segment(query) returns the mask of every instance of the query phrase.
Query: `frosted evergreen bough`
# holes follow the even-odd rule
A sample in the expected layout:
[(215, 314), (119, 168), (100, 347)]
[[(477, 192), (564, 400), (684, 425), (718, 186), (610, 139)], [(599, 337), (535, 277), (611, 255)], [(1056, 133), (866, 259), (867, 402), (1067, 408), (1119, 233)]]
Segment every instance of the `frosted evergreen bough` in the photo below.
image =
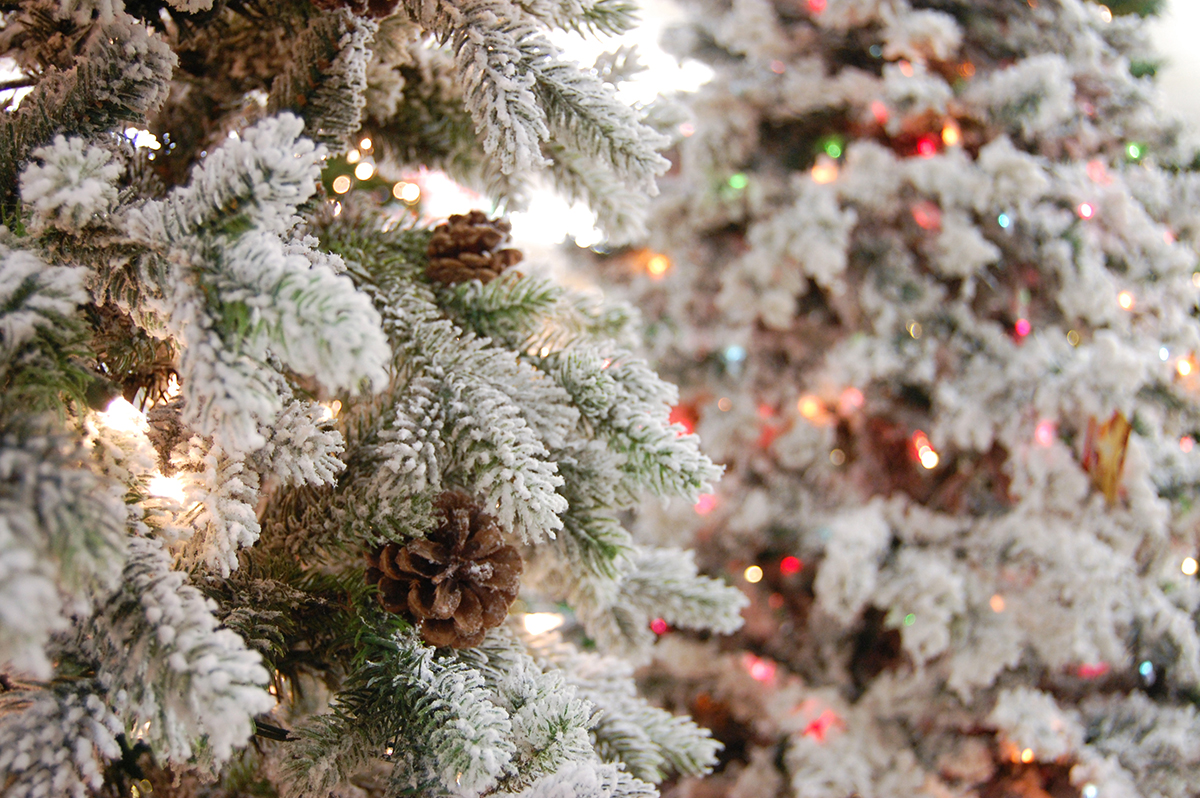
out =
[[(487, 284), (440, 285), (426, 276), (434, 221), (368, 191), (332, 191), (365, 159), (376, 184), (429, 166), (514, 205), (543, 164), (570, 194), (590, 200), (616, 235), (637, 230), (666, 142), (611, 86), (632, 66), (618, 57), (604, 77), (563, 61), (547, 35), (552, 29), (621, 32), (634, 22), (625, 2), (403, 4), (380, 0), (133, 4), (112, 0), (29, 0), (0, 10), (0, 48), (30, 89), (0, 112), (0, 793), (27, 798), (94, 795), (329, 794), (516, 795), (649, 798), (672, 772), (700, 773), (715, 764), (716, 745), (691, 721), (638, 699), (631, 666), (612, 670), (601, 687), (573, 672), (592, 660), (541, 656), (541, 643), (521, 633), (523, 615), (540, 606), (564, 610), (564, 631), (582, 643), (595, 618), (624, 628), (598, 643), (645, 659), (659, 602), (677, 623), (729, 632), (739, 623), (740, 592), (697, 573), (686, 553), (637, 543), (618, 521), (642, 495), (695, 497), (720, 472), (669, 419), (672, 389), (629, 353), (631, 312), (580, 298), (544, 277), (506, 274)], [(494, 519), (502, 561), (463, 547), (460, 577), (476, 588), (524, 559), (523, 576), (487, 607), (487, 635), (435, 649), (425, 616), (382, 602), (369, 564), (387, 551), (431, 551), (448, 495)], [(588, 594), (603, 600), (568, 610), (559, 602)]]

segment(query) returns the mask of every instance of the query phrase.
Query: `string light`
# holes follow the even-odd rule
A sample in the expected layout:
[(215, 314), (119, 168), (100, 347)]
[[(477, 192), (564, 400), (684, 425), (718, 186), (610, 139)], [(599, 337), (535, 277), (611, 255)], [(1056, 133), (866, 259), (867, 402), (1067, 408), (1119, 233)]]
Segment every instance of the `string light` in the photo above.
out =
[(908, 613), (904, 618), (903, 622), (906, 627), (914, 625), (916, 621), (916, 616), (912, 613)]
[(803, 562), (797, 557), (790, 555), (784, 557), (780, 562), (780, 571), (784, 576), (793, 575), (801, 571), (803, 567)]
[(802, 417), (811, 422), (815, 423), (820, 419), (827, 415), (822, 401), (814, 395), (808, 394), (803, 396), (798, 400), (797, 407)]
[(1107, 23), (1111, 23), (1113, 19), (1113, 15), (1111, 9), (1105, 5), (1099, 5), (1098, 9), (1102, 20)]
[(747, 350), (741, 345), (734, 344), (725, 348), (722, 353), (722, 357), (728, 364), (733, 365), (742, 363), (747, 358)]
[(748, 177), (742, 173), (736, 173), (729, 178), (727, 182), (729, 187), (737, 191), (745, 189), (748, 184)]
[(363, 150), (369, 150), (373, 148), (373, 143), (371, 139), (365, 137), (360, 141), (359, 146)]
[(662, 618), (656, 618), (650, 622), (650, 628), (653, 633), (659, 636), (666, 634), (669, 629), (668, 623)]
[(836, 181), (839, 175), (839, 168), (837, 162), (825, 154), (821, 154), (812, 168), (810, 175), (815, 183), (823, 185)]
[(1183, 560), (1181, 567), (1182, 573), (1189, 576), (1195, 576), (1200, 569), (1200, 563), (1194, 557), (1188, 557)]
[(686, 138), (695, 134), (695, 127), (693, 123), (689, 122), (683, 122), (678, 127), (679, 133)]
[(375, 174), (375, 167), (373, 163), (367, 161), (363, 161), (356, 166), (354, 172), (355, 177), (364, 181), (368, 180)]
[(1135, 304), (1133, 296), (1129, 291), (1121, 291), (1117, 297), (1119, 306), (1125, 310), (1131, 310)]
[(942, 216), (941, 210), (935, 203), (926, 200), (913, 205), (911, 212), (913, 218), (917, 225), (926, 230), (936, 230), (941, 228)]
[(822, 13), (826, 8), (827, 4), (827, 0), (807, 0), (808, 7), (811, 13), (816, 14)]
[(836, 466), (840, 466), (844, 464), (846, 460), (846, 454), (841, 448), (837, 448), (830, 450), (829, 459), (832, 465)]
[(408, 204), (412, 204), (418, 201), (421, 195), (421, 191), (420, 186), (415, 183), (404, 181), (394, 184), (392, 192), (394, 197)]
[(937, 154), (937, 146), (936, 139), (931, 135), (926, 135), (919, 138), (917, 144), (917, 154), (923, 158), (931, 158)]
[(357, 149), (351, 149), (346, 156), (346, 162), (352, 165), (357, 163), (362, 159), (362, 155)]
[(815, 719), (807, 725), (802, 733), (804, 736), (809, 737), (820, 743), (824, 742), (830, 730), (843, 725), (843, 721), (834, 711), (826, 709)]
[(910, 78), (914, 76), (915, 72), (911, 63), (905, 59), (898, 62), (898, 67), (902, 75)]
[(1011, 217), (1005, 213), (1001, 213), (997, 218), (997, 222), (999, 226), (1003, 229), (1008, 229), (1011, 225)]
[(1144, 153), (1144, 149), (1142, 145), (1136, 142), (1130, 142), (1126, 147), (1126, 155), (1129, 160), (1134, 161), (1141, 159)]
[(745, 569), (743, 576), (748, 583), (755, 584), (761, 581), (763, 577), (763, 571), (761, 567), (757, 565), (751, 565)]
[(177, 476), (169, 477), (161, 474), (157, 474), (148, 481), (147, 490), (150, 495), (173, 500), (178, 504), (183, 505), (186, 501), (186, 492), (182, 480)]
[(1078, 668), (1078, 673), (1081, 678), (1088, 679), (1094, 679), (1099, 678), (1107, 674), (1110, 669), (1110, 665), (1106, 662), (1100, 662), (1098, 663), (1089, 663), (1081, 664)]
[(131, 434), (138, 431), (148, 431), (148, 425), (143, 414), (135, 407), (122, 397), (118, 396), (111, 401), (101, 415), (104, 424), (114, 430), (127, 434)]
[(1200, 272), (1194, 272), (1192, 276), (1192, 282), (1195, 287), (1200, 288)]
[(1194, 365), (1190, 358), (1181, 358), (1176, 365), (1176, 372), (1182, 377), (1188, 377), (1194, 370)]
[(1023, 338), (1029, 335), (1031, 331), (1031, 324), (1028, 319), (1020, 318), (1014, 323), (1014, 332), (1018, 338)]
[(532, 635), (539, 635), (547, 633), (561, 627), (565, 622), (565, 618), (557, 613), (543, 612), (539, 613), (527, 613), (523, 619), (523, 624), (527, 632)]
[(1077, 347), (1079, 345), (1081, 338), (1078, 332), (1074, 330), (1069, 330), (1066, 336), (1069, 344), (1073, 347)]
[(870, 103), (870, 110), (876, 122), (880, 125), (885, 125), (891, 115), (886, 104), (879, 100), (875, 100)]
[(1077, 208), (1077, 213), (1080, 218), (1085, 220), (1089, 220), (1093, 218), (1095, 214), (1095, 208), (1091, 203), (1083, 202)]
[(732, 407), (732, 403), (730, 399), (726, 397), (721, 397), (718, 401), (717, 405), (719, 410), (723, 412), (728, 412)]
[(1165, 346), (1159, 348), (1159, 360), (1166, 362), (1169, 358), (1169, 350)]
[(332, 402), (326, 403), (320, 403), (322, 410), (320, 421), (325, 422), (335, 420), (338, 416), (342, 407), (340, 400), (333, 400)]
[(350, 190), (352, 183), (351, 178), (346, 175), (340, 175), (333, 180), (332, 185), (333, 191), (338, 194), (345, 194)]
[(743, 654), (743, 665), (753, 679), (760, 682), (768, 683), (774, 680), (777, 668), (776, 663), (770, 660), (761, 658), (749, 653)]
[(914, 320), (910, 320), (906, 325), (906, 329), (912, 338), (918, 339), (922, 336), (923, 329), (920, 323)]
[(1035, 426), (1034, 439), (1037, 444), (1044, 447), (1050, 447), (1054, 442), (1056, 435), (1056, 425), (1054, 421), (1049, 419), (1043, 419)]
[(912, 445), (918, 460), (922, 466), (928, 470), (931, 470), (937, 466), (940, 460), (939, 456), (933, 448), (926, 434), (922, 430), (917, 430), (912, 437)]
[(648, 273), (653, 277), (657, 278), (661, 277), (669, 270), (671, 263), (667, 256), (660, 254), (654, 254), (647, 262), (646, 268)]
[(831, 136), (822, 142), (821, 147), (826, 155), (830, 158), (837, 159), (842, 156), (844, 149), (844, 144), (842, 138), (835, 136)]
[(1025, 748), (1021, 753), (1020, 758), (1022, 763), (1028, 764), (1034, 762), (1034, 752), (1029, 748)]
[(1196, 442), (1192, 436), (1183, 436), (1180, 440), (1179, 445), (1182, 452), (1186, 454), (1191, 452)]
[(705, 515), (713, 511), (717, 504), (717, 497), (712, 494), (700, 494), (694, 506), (695, 512), (700, 515)]
[(996, 613), (1001, 613), (1005, 611), (1006, 604), (1004, 598), (999, 594), (994, 594), (989, 601), (990, 608)]
[(976, 69), (973, 63), (968, 61), (961, 63), (958, 67), (958, 74), (964, 78), (969, 79), (975, 75)]
[(941, 136), (944, 144), (949, 147), (957, 146), (961, 141), (961, 130), (958, 124), (955, 120), (951, 119), (946, 122), (943, 127)]
[(1086, 173), (1091, 180), (1097, 184), (1106, 185), (1111, 183), (1112, 179), (1108, 172), (1107, 164), (1103, 161), (1099, 159), (1095, 159), (1088, 162), (1086, 169)]
[(783, 61), (777, 60), (773, 60), (770, 64), (770, 69), (773, 73), (778, 74), (784, 74), (786, 67)]
[(1082, 798), (1098, 798), (1098, 788), (1095, 784), (1089, 783), (1082, 788)]

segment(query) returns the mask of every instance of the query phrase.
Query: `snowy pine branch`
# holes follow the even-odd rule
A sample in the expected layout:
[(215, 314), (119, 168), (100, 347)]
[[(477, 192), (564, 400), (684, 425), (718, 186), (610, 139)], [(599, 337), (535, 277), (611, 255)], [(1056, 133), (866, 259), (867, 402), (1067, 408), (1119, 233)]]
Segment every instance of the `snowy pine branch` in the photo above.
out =
[(77, 643), (98, 668), (98, 680), (110, 694), (127, 736), (145, 740), (157, 754), (180, 764), (195, 758), (210, 766), (225, 762), (253, 731), (252, 717), (272, 709), (276, 701), (263, 689), (269, 679), (258, 654), (248, 650), (235, 632), (219, 628), (213, 613), (214, 605), (186, 581), (184, 573), (171, 570), (169, 557), (159, 542), (133, 537), (121, 589), (101, 608)]

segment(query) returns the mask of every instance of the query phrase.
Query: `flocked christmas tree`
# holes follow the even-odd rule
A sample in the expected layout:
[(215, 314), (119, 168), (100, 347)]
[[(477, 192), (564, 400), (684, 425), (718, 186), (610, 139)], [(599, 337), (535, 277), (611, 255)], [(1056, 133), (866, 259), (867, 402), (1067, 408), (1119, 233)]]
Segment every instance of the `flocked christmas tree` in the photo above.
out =
[(695, 119), (680, 129), (679, 174), (666, 181), (649, 249), (620, 252), (597, 265), (611, 280), (625, 273), (647, 316), (656, 363), (682, 387), (677, 419), (694, 425), (712, 458), (729, 468), (716, 493), (664, 514), (651, 505), (642, 523), (668, 540), (699, 540), (706, 570), (738, 579), (753, 600), (744, 630), (727, 642), (674, 633), (645, 681), (678, 707), (688, 707), (726, 743), (727, 766), (715, 780), (680, 788), (681, 795), (891, 798), (895, 796), (1189, 796), (1200, 759), (1197, 495), (1200, 467), (1199, 204), (1195, 154), (1153, 93), (1153, 61), (1140, 18), (1078, 0), (697, 0), (686, 26), (667, 39), (683, 54), (709, 62), (717, 76), (692, 102)]
[[(560, 60), (545, 29), (620, 30), (632, 22), (625, 3), (402, 2), (45, 2), (7, 5), (0, 37), (23, 96), (0, 116), (0, 759), (0, 790), (8, 798), (108, 795), (507, 795), (650, 796), (667, 773), (703, 773), (720, 747), (691, 720), (663, 712), (636, 695), (629, 666), (652, 644), (651, 620), (729, 631), (740, 623), (741, 593), (701, 575), (686, 552), (638, 545), (621, 525), (621, 512), (643, 494), (693, 496), (718, 473), (668, 416), (675, 392), (629, 352), (629, 313), (572, 296), (549, 281), (516, 272), (506, 224), (474, 211), (438, 227), (416, 223), (405, 203), (348, 189), (348, 166), (370, 149), (378, 160), (357, 177), (430, 165), (511, 200), (536, 168), (597, 207), (613, 232), (636, 233), (639, 203), (666, 162), (656, 151), (661, 141), (597, 74)], [(583, 649), (515, 620), (538, 607), (572, 612), (586, 631)], [(344, 200), (327, 199), (322, 177)]]

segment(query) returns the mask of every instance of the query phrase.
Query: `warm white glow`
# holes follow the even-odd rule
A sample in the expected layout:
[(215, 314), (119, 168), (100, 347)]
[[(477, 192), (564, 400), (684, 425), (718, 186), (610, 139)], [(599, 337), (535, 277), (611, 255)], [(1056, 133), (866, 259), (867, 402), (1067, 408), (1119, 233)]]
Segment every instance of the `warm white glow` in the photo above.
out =
[(369, 138), (363, 138), (360, 142), (359, 147), (363, 150), (370, 150), (373, 146), (373, 141)]
[(1190, 359), (1182, 358), (1177, 363), (1176, 369), (1179, 375), (1185, 377), (1190, 375), (1193, 371), (1193, 365)]
[(542, 612), (540, 613), (530, 613), (525, 615), (523, 621), (526, 631), (532, 635), (538, 635), (547, 633), (560, 627), (564, 624), (565, 620), (563, 616), (556, 613)]
[(961, 131), (956, 121), (952, 120), (948, 120), (945, 124), (942, 131), (942, 138), (945, 145), (950, 147), (957, 146), (961, 140)]
[(761, 581), (763, 577), (763, 572), (760, 566), (752, 565), (745, 569), (744, 574), (745, 580), (750, 583), (757, 583)]
[(670, 267), (670, 261), (665, 255), (657, 254), (648, 259), (646, 267), (649, 274), (654, 277), (660, 277), (667, 272)]
[(824, 408), (823, 404), (819, 398), (810, 394), (802, 396), (798, 401), (797, 407), (802, 417), (809, 421), (814, 421), (824, 415)]
[(147, 487), (149, 493), (153, 496), (170, 499), (182, 505), (186, 500), (186, 495), (182, 481), (177, 477), (169, 477), (159, 474), (151, 478)]
[(419, 184), (403, 181), (395, 184), (393, 188), (393, 196), (400, 200), (409, 204), (412, 204), (418, 201), (421, 195), (421, 190)]
[(359, 162), (362, 158), (362, 154), (358, 150), (352, 149), (347, 153), (346, 158), (347, 163), (351, 164), (355, 164)]
[(375, 167), (373, 163), (364, 160), (355, 167), (354, 174), (357, 179), (365, 181), (370, 179), (375, 174)]
[(938, 454), (932, 448), (924, 447), (919, 452), (919, 459), (922, 466), (927, 469), (934, 469), (938, 464), (940, 459)]
[(822, 154), (818, 156), (817, 160), (812, 169), (810, 174), (814, 182), (818, 184), (828, 184), (837, 180), (839, 173), (838, 163), (827, 155)]
[(1184, 574), (1189, 576), (1196, 575), (1199, 570), (1200, 572), (1200, 564), (1195, 558), (1189, 557), (1182, 561), (1181, 569)]
[(350, 190), (352, 182), (349, 176), (345, 175), (340, 175), (333, 180), (332, 187), (335, 193), (344, 194)]
[(1022, 762), (1028, 764), (1034, 761), (1034, 752), (1029, 748), (1025, 748), (1021, 753), (1020, 758)]
[(144, 416), (138, 409), (122, 397), (117, 397), (111, 401), (101, 415), (105, 425), (117, 431), (130, 434), (140, 430), (145, 431), (148, 427)]
[(1131, 293), (1127, 291), (1123, 291), (1118, 294), (1118, 303), (1121, 308), (1125, 310), (1130, 310), (1134, 305), (1134, 299)]
[(323, 422), (335, 420), (338, 416), (342, 407), (340, 400), (334, 400), (327, 403), (323, 402), (321, 404), (322, 412), (319, 420)]
[(992, 610), (997, 613), (1002, 613), (1005, 609), (1005, 599), (999, 594), (994, 594), (990, 599), (989, 604)]

